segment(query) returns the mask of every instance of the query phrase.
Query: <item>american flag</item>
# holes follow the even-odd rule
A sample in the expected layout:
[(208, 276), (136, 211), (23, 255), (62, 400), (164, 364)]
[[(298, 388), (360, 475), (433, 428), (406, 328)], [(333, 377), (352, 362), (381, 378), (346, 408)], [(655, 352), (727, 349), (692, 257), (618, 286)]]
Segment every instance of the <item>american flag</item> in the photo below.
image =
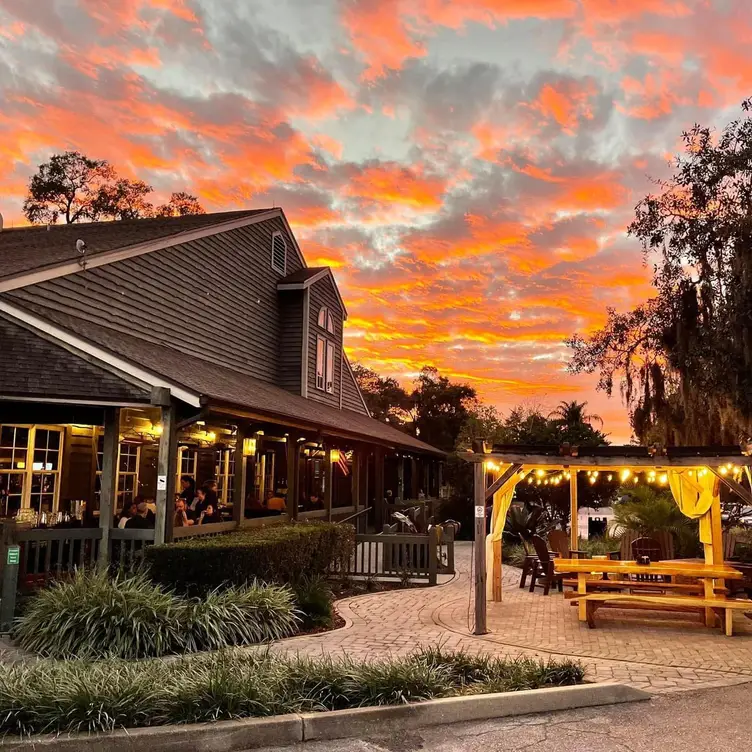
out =
[(348, 476), (349, 472), (349, 462), (345, 452), (340, 451), (338, 459), (337, 464), (341, 470), (344, 476)]

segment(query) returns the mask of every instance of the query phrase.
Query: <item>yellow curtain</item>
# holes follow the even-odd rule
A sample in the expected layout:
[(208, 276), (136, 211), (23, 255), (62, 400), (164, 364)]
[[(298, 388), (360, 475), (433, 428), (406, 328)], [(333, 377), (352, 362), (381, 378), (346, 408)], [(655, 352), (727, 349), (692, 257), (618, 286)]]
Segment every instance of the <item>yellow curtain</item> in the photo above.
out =
[(699, 519), (699, 533), (700, 541), (707, 546), (713, 544), (710, 510), (714, 503), (719, 503), (720, 491), (714, 475), (708, 470), (703, 475), (700, 471), (692, 470), (668, 470), (669, 484), (675, 501), (683, 514), (692, 519)]
[[(494, 578), (495, 574), (493, 549), (495, 542), (501, 541), (508, 510), (511, 504), (517, 485), (521, 478), (520, 473), (516, 471), (513, 476), (494, 494), (490, 530), (486, 538), (487, 585), (487, 597), (492, 600)], [(503, 474), (513, 465), (509, 464), (501, 467), (499, 477)]]

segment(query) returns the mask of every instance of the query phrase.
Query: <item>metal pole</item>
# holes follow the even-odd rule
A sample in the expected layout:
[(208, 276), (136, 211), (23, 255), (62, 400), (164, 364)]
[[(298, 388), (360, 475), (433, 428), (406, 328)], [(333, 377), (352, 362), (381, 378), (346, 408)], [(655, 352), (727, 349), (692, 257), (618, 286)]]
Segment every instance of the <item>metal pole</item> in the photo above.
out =
[(482, 635), (487, 633), (486, 622), (486, 555), (485, 546), (486, 542), (485, 499), (485, 473), (483, 461), (479, 461), (474, 464), (474, 515), (475, 527), (474, 532), (475, 560), (475, 575), (474, 579), (475, 595), (475, 620), (474, 635)]

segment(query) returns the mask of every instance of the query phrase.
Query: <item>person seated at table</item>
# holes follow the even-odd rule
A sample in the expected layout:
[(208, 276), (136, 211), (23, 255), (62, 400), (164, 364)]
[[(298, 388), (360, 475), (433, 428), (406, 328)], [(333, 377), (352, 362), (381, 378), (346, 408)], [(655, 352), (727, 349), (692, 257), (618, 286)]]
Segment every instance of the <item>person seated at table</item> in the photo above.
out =
[(196, 494), (196, 498), (191, 507), (195, 520), (204, 512), (207, 506), (211, 503), (211, 499), (209, 497), (209, 493), (206, 488), (202, 487), (197, 489)]
[(221, 517), (217, 509), (212, 504), (208, 504), (201, 513), (198, 520), (199, 525), (222, 522)]
[(285, 499), (280, 496), (275, 494), (270, 488), (266, 493), (266, 508), (270, 511), (282, 513), (286, 511), (286, 504)]
[(117, 527), (120, 529), (124, 529), (128, 521), (137, 514), (137, 504), (134, 500), (130, 502), (126, 503), (120, 514)]
[(178, 494), (176, 494), (174, 517), (173, 526), (176, 527), (191, 526), (195, 524), (193, 520), (188, 518), (186, 508), (185, 500)]
[(141, 501), (137, 506), (137, 511), (136, 515), (129, 519), (125, 525), (125, 529), (151, 529), (155, 526), (149, 524), (147, 517), (149, 511), (147, 503), (145, 501)]
[(151, 528), (155, 527), (156, 515), (156, 504), (155, 499), (151, 498), (145, 498), (143, 499), (146, 504), (148, 509), (146, 518)]
[(179, 495), (184, 501), (187, 509), (193, 502), (196, 497), (195, 481), (191, 476), (183, 475), (180, 480), (181, 490)]
[(323, 501), (320, 496), (316, 493), (311, 493), (309, 500), (309, 509), (312, 510), (323, 509)]

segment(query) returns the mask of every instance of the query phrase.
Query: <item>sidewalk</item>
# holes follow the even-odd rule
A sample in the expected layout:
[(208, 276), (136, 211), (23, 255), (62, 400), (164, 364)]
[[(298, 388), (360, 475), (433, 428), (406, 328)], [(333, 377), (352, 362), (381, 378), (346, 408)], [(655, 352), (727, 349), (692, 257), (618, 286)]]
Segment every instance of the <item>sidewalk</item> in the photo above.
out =
[(705, 629), (693, 615), (664, 615), (657, 618), (616, 611), (605, 612), (599, 628), (592, 631), (578, 621), (576, 610), (557, 593), (545, 597), (539, 589), (534, 595), (518, 588), (519, 572), (509, 566), (504, 569), (503, 603), (489, 603), (488, 624), (491, 633), (480, 638), (470, 634), (472, 613), (470, 568), (471, 543), (458, 543), (456, 556), (457, 576), (446, 585), (373, 594), (339, 602), (337, 606), (348, 625), (339, 631), (285, 640), (274, 648), (312, 654), (341, 653), (360, 658), (376, 658), (390, 654), (404, 654), (419, 646), (442, 643), (449, 648), (463, 648), (478, 652), (488, 651), (509, 656), (574, 657), (584, 662), (590, 681), (617, 681), (655, 692), (728, 686), (752, 681), (752, 622), (737, 615), (734, 638), (723, 637), (719, 630)]

